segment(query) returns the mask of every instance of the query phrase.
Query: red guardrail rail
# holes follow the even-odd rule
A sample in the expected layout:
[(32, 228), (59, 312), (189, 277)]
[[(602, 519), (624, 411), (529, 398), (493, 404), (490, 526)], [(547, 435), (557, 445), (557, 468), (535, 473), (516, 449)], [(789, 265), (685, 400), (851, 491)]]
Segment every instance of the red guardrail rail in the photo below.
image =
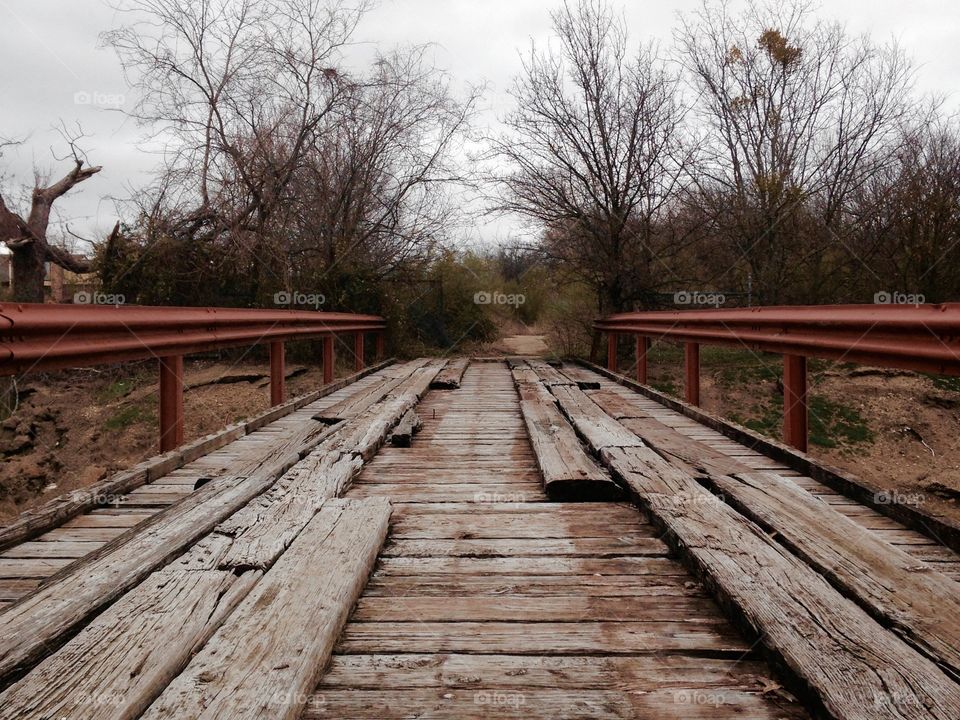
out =
[(381, 316), (284, 310), (32, 304), (1, 303), (0, 308), (0, 376), (156, 358), (158, 362), (160, 385), (160, 451), (171, 450), (183, 442), (183, 355), (231, 347), (270, 343), (271, 404), (276, 405), (284, 401), (284, 344), (285, 340), (323, 338), (323, 384), (333, 381), (334, 339), (337, 334), (353, 334), (356, 370), (364, 369), (364, 334), (376, 332), (376, 357), (383, 357), (385, 322)]
[(636, 337), (637, 381), (647, 383), (647, 354), (651, 340), (668, 340), (683, 343), (685, 350), (685, 401), (699, 405), (699, 344), (730, 346), (784, 354), (784, 438), (791, 445), (805, 452), (807, 444), (807, 358), (812, 357), (946, 375), (960, 375), (960, 303), (931, 305), (859, 305), (763, 307), (736, 309), (640, 312), (615, 314), (595, 321), (595, 331), (608, 333), (608, 368), (616, 372), (618, 336), (624, 334)]

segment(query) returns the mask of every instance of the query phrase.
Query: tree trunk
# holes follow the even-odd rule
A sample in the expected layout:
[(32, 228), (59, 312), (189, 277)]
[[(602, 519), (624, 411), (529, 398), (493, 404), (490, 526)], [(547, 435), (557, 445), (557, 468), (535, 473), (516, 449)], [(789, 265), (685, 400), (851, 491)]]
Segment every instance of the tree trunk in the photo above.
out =
[(11, 249), (12, 255), (12, 278), (13, 302), (34, 303), (44, 303), (44, 281), (45, 277), (44, 262), (44, 254), (37, 244), (32, 242), (20, 247)]

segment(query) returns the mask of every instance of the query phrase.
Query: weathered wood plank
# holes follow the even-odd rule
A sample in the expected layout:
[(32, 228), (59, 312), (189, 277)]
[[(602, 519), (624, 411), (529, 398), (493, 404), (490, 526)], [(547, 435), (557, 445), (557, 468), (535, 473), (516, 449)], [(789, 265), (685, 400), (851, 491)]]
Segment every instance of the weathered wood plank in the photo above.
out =
[(589, 718), (593, 720), (716, 720), (723, 717), (734, 717), (746, 720), (797, 720), (807, 716), (796, 707), (760, 693), (729, 689), (671, 688), (643, 692), (595, 689), (575, 691), (548, 689), (504, 690), (499, 687), (475, 686), (469, 689), (423, 688), (396, 690), (328, 690), (312, 695), (303, 716), (304, 720), (335, 718), (390, 720), (410, 717), (411, 711), (417, 716), (440, 720), (482, 720), (520, 717), (531, 720), (567, 720)]
[(606, 521), (600, 517), (552, 516), (548, 513), (496, 513), (494, 517), (489, 517), (486, 512), (480, 516), (459, 513), (453, 514), (436, 513), (413, 515), (398, 518), (394, 523), (392, 534), (393, 539), (440, 539), (444, 538), (465, 539), (563, 539), (620, 538), (627, 540), (638, 536), (649, 537), (649, 528), (644, 526), (638, 512), (633, 520), (628, 516), (613, 517)]
[(682, 620), (706, 624), (727, 625), (727, 620), (721, 616), (715, 603), (706, 598), (692, 598), (680, 595), (665, 595), (660, 597), (638, 596), (594, 597), (578, 594), (550, 597), (514, 594), (485, 598), (470, 596), (427, 597), (421, 596), (376, 597), (360, 598), (350, 622), (402, 622), (414, 619), (418, 622), (576, 622), (586, 621), (631, 622), (643, 617), (644, 622)]
[(616, 500), (623, 497), (623, 491), (611, 479), (608, 473), (587, 454), (569, 423), (559, 410), (553, 397), (542, 384), (517, 383), (520, 399), (520, 407), (543, 479), (545, 492), (551, 499), (564, 501), (579, 500)]
[(562, 386), (571, 386), (576, 385), (576, 382), (567, 376), (554, 366), (542, 360), (530, 359), (526, 363), (536, 374), (540, 381), (547, 387)]
[(729, 626), (692, 621), (610, 622), (586, 621), (574, 623), (534, 622), (368, 622), (348, 624), (337, 646), (337, 653), (452, 652), (469, 653), (552, 654), (585, 654), (589, 653), (624, 654), (680, 652), (699, 652), (717, 657), (725, 655), (735, 657), (748, 653), (751, 647)]
[(595, 451), (610, 447), (631, 447), (642, 446), (642, 442), (630, 431), (607, 414), (583, 391), (574, 385), (555, 385), (549, 388), (563, 412), (577, 431)]
[(288, 414), (389, 365), (394, 361), (387, 360), (358, 373), (301, 396), (268, 411), (269, 417), (265, 414), (229, 426), (216, 432), (188, 443), (177, 449), (144, 461), (135, 466), (87, 487), (52, 499), (42, 506), (22, 513), (14, 522), (0, 528), (0, 550), (32, 538), (73, 518), (92, 508), (113, 502), (117, 497), (208, 454), (261, 427), (268, 422)]
[(764, 664), (753, 661), (677, 656), (535, 656), (513, 655), (412, 654), (396, 655), (335, 655), (318, 688), (319, 693), (338, 688), (380, 690), (384, 688), (461, 688), (490, 687), (499, 688), (593, 690), (598, 688), (648, 693), (661, 688), (719, 688), (749, 690), (759, 689), (768, 672)]
[(422, 427), (422, 421), (413, 409), (406, 412), (392, 432), (390, 438), (391, 444), (396, 447), (410, 447), (413, 435), (419, 431)]
[(298, 718), (331, 653), (337, 637), (363, 587), (387, 531), (390, 510), (388, 502), (340, 500), (327, 503), (197, 655), (142, 716), (146, 720), (161, 718)]
[(607, 558), (611, 557), (634, 556), (663, 557), (671, 553), (668, 548), (660, 539), (635, 535), (619, 537), (591, 538), (568, 537), (555, 539), (540, 538), (472, 539), (392, 539), (384, 549), (383, 557), (472, 557), (547, 556)]
[(479, 575), (484, 574), (573, 575), (591, 574), (610, 575), (678, 574), (685, 575), (686, 571), (675, 561), (663, 558), (630, 557), (616, 558), (518, 557), (490, 558), (417, 558), (397, 557), (381, 559), (376, 572), (377, 576), (435, 574)]
[(675, 469), (649, 448), (607, 448), (600, 453), (605, 463), (628, 483), (641, 503), (671, 532), (667, 537), (716, 590), (722, 605), (752, 634), (758, 636), (770, 654), (786, 669), (794, 687), (825, 716), (846, 720), (893, 718), (954, 718), (960, 715), (960, 688), (928, 660), (830, 586), (822, 576), (773, 540), (762, 529), (714, 497), (687, 474)]
[(423, 596), (488, 595), (497, 596), (508, 594), (545, 597), (578, 594), (589, 597), (657, 597), (664, 595), (705, 596), (705, 590), (681, 568), (676, 574), (622, 575), (601, 576), (596, 574), (546, 575), (470, 575), (452, 574), (393, 576), (374, 577), (365, 592), (369, 597), (379, 596), (388, 597)]
[(385, 373), (362, 391), (345, 398), (314, 414), (313, 419), (327, 423), (332, 423), (357, 417), (382, 399), (399, 385), (415, 370), (428, 362), (428, 358), (420, 358), (404, 363), (399, 363), (392, 368), (390, 373)]
[(431, 383), (430, 387), (434, 389), (456, 389), (461, 386), (462, 378), (470, 362), (468, 358), (455, 358), (447, 362), (446, 366), (442, 369)]
[(632, 420), (630, 428), (666, 457), (675, 458), (685, 467), (696, 467), (706, 474), (711, 484), (738, 510), (770, 532), (775, 532), (791, 549), (825, 577), (846, 596), (852, 598), (885, 626), (894, 628), (899, 635), (954, 676), (960, 679), (960, 585), (916, 560), (913, 556), (825, 504), (789, 479), (751, 468), (652, 420)]
[[(0, 679), (26, 668), (58, 647), (70, 633), (103, 607), (122, 595), (157, 568), (161, 567), (250, 501), (268, 489), (291, 468), (302, 462), (294, 473), (314, 470), (316, 459), (326, 453), (308, 456), (324, 439), (335, 435), (342, 442), (341, 429), (352, 444), (356, 442), (353, 433), (364, 430), (365, 415), (332, 428), (312, 420), (299, 420), (293, 431), (281, 433), (279, 442), (273, 441), (240, 460), (234, 465), (245, 474), (240, 476), (217, 476), (197, 490), (93, 553), (65, 568), (34, 593), (4, 611), (0, 617)], [(67, 562), (47, 559), (46, 563)], [(380, 421), (385, 422), (385, 414), (380, 414)], [(39, 562), (9, 560), (5, 562)]]
[(436, 377), (439, 367), (431, 362), (424, 366), (414, 370), (411, 375), (395, 388), (380, 402), (372, 406), (356, 418), (354, 426), (346, 428), (342, 434), (342, 451), (358, 455), (368, 461), (384, 442), (389, 432), (406, 412), (416, 405), (428, 389), (431, 381)]
[(124, 596), (62, 648), (37, 666), (24, 678), (0, 694), (0, 703), (10, 717), (35, 718), (86, 718), (90, 720), (134, 720), (189, 661), (254, 585), (260, 573), (251, 571), (239, 577), (230, 571), (191, 567), (175, 567), (154, 573), (131, 593)]

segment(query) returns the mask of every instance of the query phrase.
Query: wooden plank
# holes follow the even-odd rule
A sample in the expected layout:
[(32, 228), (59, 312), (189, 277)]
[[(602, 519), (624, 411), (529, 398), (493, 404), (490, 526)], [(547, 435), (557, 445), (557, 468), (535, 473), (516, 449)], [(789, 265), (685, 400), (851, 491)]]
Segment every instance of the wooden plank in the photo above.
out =
[(391, 445), (398, 447), (410, 447), (413, 435), (421, 429), (422, 425), (422, 421), (413, 409), (406, 412), (392, 432), (390, 436)]
[(92, 552), (102, 546), (103, 542), (62, 541), (52, 542), (28, 541), (15, 546), (10, 549), (0, 553), (0, 557), (7, 558), (64, 558), (73, 559), (80, 558)]
[(498, 513), (493, 517), (485, 515), (473, 516), (461, 513), (453, 514), (432, 513), (398, 518), (394, 524), (392, 534), (393, 539), (439, 539), (446, 538), (483, 539), (514, 538), (550, 540), (555, 538), (585, 540), (593, 538), (620, 538), (628, 540), (634, 537), (650, 537), (650, 529), (640, 524), (641, 519), (638, 513), (632, 519), (628, 517), (612, 517), (607, 522), (601, 517), (551, 517), (550, 513)]
[(526, 515), (530, 521), (545, 520), (549, 523), (550, 518), (576, 520), (578, 524), (596, 522), (643, 524), (647, 522), (644, 513), (633, 505), (625, 502), (597, 504), (569, 503), (527, 503), (495, 504), (482, 516), (477, 516), (474, 505), (468, 503), (440, 502), (430, 505), (411, 503), (393, 502), (393, 532), (397, 533), (400, 527), (424, 527), (414, 523), (453, 522), (469, 523), (473, 518), (479, 523), (490, 522), (495, 528), (499, 522), (510, 522), (509, 515)]
[(397, 690), (330, 690), (310, 696), (303, 719), (336, 718), (391, 720), (414, 716), (442, 720), (480, 720), (521, 717), (532, 720), (561, 720), (589, 718), (595, 720), (715, 720), (729, 717), (750, 720), (796, 720), (807, 717), (800, 709), (771, 696), (739, 690), (719, 690), (692, 688), (671, 688), (642, 692), (596, 689), (571, 691), (550, 689), (503, 690), (498, 687), (476, 686), (470, 689), (424, 688)]
[(37, 666), (24, 678), (0, 694), (0, 703), (11, 717), (87, 718), (91, 720), (133, 719), (137, 717), (188, 662), (193, 653), (203, 645), (255, 583), (260, 573), (251, 571), (239, 577), (230, 571), (193, 567), (177, 568), (155, 572), (133, 592), (124, 596), (62, 648)]
[(359, 455), (365, 460), (369, 460), (384, 442), (389, 432), (406, 412), (416, 405), (429, 388), (429, 384), (436, 376), (439, 369), (436, 365), (430, 364), (412, 371), (412, 374), (387, 395), (381, 402), (371, 407), (355, 419), (355, 426), (346, 428), (342, 433), (342, 451)]
[(388, 376), (379, 377), (376, 381), (360, 392), (345, 398), (315, 413), (312, 419), (327, 423), (333, 423), (354, 418), (382, 399), (408, 377), (411, 372), (425, 363), (426, 358), (394, 366), (397, 371)]
[(0, 600), (5, 601), (12, 601), (17, 600), (35, 589), (40, 583), (42, 579), (36, 578), (0, 578)]
[(592, 500), (616, 500), (623, 497), (623, 491), (610, 478), (608, 474), (584, 450), (573, 429), (560, 412), (553, 397), (542, 384), (518, 383), (521, 410), (543, 479), (545, 492), (551, 499), (563, 501)]
[(789, 548), (825, 577), (847, 597), (852, 598), (885, 626), (894, 628), (900, 636), (955, 677), (960, 679), (960, 585), (921, 563), (902, 549), (889, 543), (819, 500), (787, 478), (755, 470), (652, 420), (634, 420), (631, 428), (661, 454), (676, 458), (686, 466), (697, 466), (707, 473), (710, 483), (737, 509), (769, 532), (775, 532)]
[(608, 415), (587, 395), (575, 385), (554, 385), (550, 389), (561, 409), (577, 431), (595, 451), (609, 447), (632, 447), (641, 446), (642, 442), (630, 431)]
[(350, 622), (492, 622), (577, 622), (586, 621), (631, 622), (641, 617), (644, 622), (682, 620), (706, 624), (727, 625), (727, 620), (721, 616), (715, 602), (706, 598), (692, 598), (680, 595), (595, 597), (578, 594), (548, 597), (515, 594), (499, 596), (494, 600), (485, 601), (474, 596), (409, 596), (360, 598)]
[[(231, 611), (324, 506), (325, 501), (345, 485), (344, 477), (357, 473), (360, 460), (333, 452), (315, 452), (317, 462), (302, 461), (268, 490), (228, 518), (181, 557), (137, 586), (92, 622), (59, 651), (45, 660), (7, 695), (11, 707), (22, 707), (24, 714), (36, 713), (45, 716), (138, 717), (202, 646)], [(182, 628), (168, 619), (185, 615), (192, 621)], [(333, 505), (331, 522), (340, 516), (343, 510), (339, 502)]]
[(319, 693), (339, 688), (378, 690), (385, 688), (464, 688), (487, 687), (500, 688), (588, 690), (599, 688), (638, 692), (650, 692), (660, 688), (716, 688), (754, 690), (762, 687), (761, 680), (769, 680), (766, 665), (755, 661), (679, 656), (536, 656), (514, 655), (414, 654), (395, 655), (377, 654), (373, 655), (335, 655), (318, 688)]
[(137, 525), (150, 517), (152, 513), (136, 512), (130, 512), (122, 514), (107, 514), (89, 513), (75, 518), (63, 524), (61, 528), (121, 528), (126, 529)]
[(271, 485), (275, 479), (270, 472), (254, 478), (219, 478), (148, 521), (139, 527), (71, 565), (67, 572), (61, 572), (36, 591), (0, 615), (0, 678), (32, 664), (62, 644), (64, 638), (102, 608), (145, 578), (152, 570), (165, 564), (244, 504)]
[(577, 383), (552, 365), (542, 360), (531, 359), (525, 362), (531, 368), (542, 383), (547, 387), (562, 386), (573, 386)]
[[(639, 501), (670, 531), (666, 538), (715, 589), (722, 604), (744, 629), (759, 638), (772, 656), (786, 669), (794, 689), (824, 716), (845, 720), (889, 718), (954, 718), (960, 716), (960, 687), (944, 675), (936, 665), (873, 620), (860, 607), (838, 593), (822, 576), (771, 538), (763, 530), (714, 497), (690, 476), (676, 469), (649, 448), (613, 448), (602, 450), (601, 458), (633, 488)], [(882, 673), (881, 668), (897, 668), (896, 673)]]
[(696, 407), (670, 397), (591, 363), (580, 362), (592, 371), (641, 394), (670, 409), (737, 442), (745, 445), (783, 463), (795, 471), (829, 485), (833, 489), (903, 523), (909, 527), (960, 552), (960, 520), (941, 514), (935, 514), (928, 509), (911, 504), (877, 502), (890, 490), (878, 483), (829, 466), (780, 442)]
[(490, 558), (415, 558), (398, 557), (381, 559), (376, 576), (436, 574), (467, 574), (472, 575), (489, 574), (568, 575), (597, 574), (603, 575), (686, 574), (685, 570), (674, 561), (663, 558), (628, 557), (616, 558), (518, 557)]
[(508, 594), (544, 597), (578, 594), (589, 597), (657, 597), (664, 595), (704, 596), (705, 592), (700, 584), (692, 580), (688, 573), (675, 563), (676, 574), (622, 575), (603, 576), (594, 574), (548, 575), (510, 575), (506, 574), (484, 575), (441, 574), (398, 576), (375, 576), (365, 591), (367, 596), (399, 597), (414, 596), (434, 596), (445, 597), (459, 595), (479, 596), (484, 595), (499, 596)]
[(370, 483), (360, 483), (350, 489), (350, 497), (375, 497), (387, 495), (392, 499), (410, 501), (432, 502), (453, 500), (487, 504), (500, 503), (524, 503), (535, 502), (541, 499), (546, 500), (538, 483), (528, 482), (507, 484), (471, 483), (437, 485), (433, 483), (418, 484), (412, 483), (403, 483), (378, 485)]
[(463, 376), (470, 362), (468, 358), (458, 358), (448, 361), (446, 365), (431, 383), (430, 387), (434, 389), (456, 389), (460, 387)]
[(660, 539), (633, 535), (633, 536), (593, 538), (568, 537), (552, 539), (541, 538), (473, 539), (394, 539), (384, 548), (383, 557), (470, 557), (549, 556), (606, 558), (610, 557), (633, 556), (657, 557), (671, 554), (668, 548)]
[[(0, 578), (45, 578), (72, 563), (71, 559), (58, 559), (54, 558), (42, 559), (16, 559), (0, 558)], [(4, 627), (1, 615), (0, 617), (0, 628)]]
[(750, 646), (728, 625), (692, 621), (613, 622), (586, 621), (561, 623), (549, 622), (369, 622), (347, 624), (337, 647), (337, 653), (392, 653), (396, 652), (549, 654), (553, 655), (599, 653), (610, 654), (702, 653), (717, 657), (721, 656), (738, 657), (750, 652)]
[(339, 500), (326, 504), (206, 645), (142, 716), (145, 720), (161, 718), (298, 718), (306, 703), (306, 694), (313, 689), (353, 604), (359, 596), (387, 531), (390, 511), (388, 502)]

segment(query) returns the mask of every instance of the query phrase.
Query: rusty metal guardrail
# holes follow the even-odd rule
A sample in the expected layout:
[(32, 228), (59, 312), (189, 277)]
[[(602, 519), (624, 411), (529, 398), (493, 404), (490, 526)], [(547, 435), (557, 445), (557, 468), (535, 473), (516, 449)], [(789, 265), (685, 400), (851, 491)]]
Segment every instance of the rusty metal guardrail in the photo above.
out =
[(854, 305), (765, 307), (730, 309), (620, 313), (596, 320), (594, 330), (608, 334), (607, 367), (616, 372), (618, 336), (631, 335), (636, 338), (637, 381), (647, 384), (647, 355), (651, 340), (666, 340), (683, 343), (685, 351), (685, 401), (699, 405), (699, 349), (701, 344), (728, 346), (782, 354), (784, 358), (784, 439), (792, 446), (805, 451), (807, 447), (807, 358), (817, 358), (946, 375), (960, 376), (960, 303), (932, 305)]
[(323, 384), (333, 382), (334, 339), (337, 334), (353, 334), (356, 371), (364, 369), (365, 334), (376, 333), (376, 358), (383, 358), (385, 325), (383, 317), (357, 314), (258, 309), (64, 305), (0, 303), (0, 376), (156, 358), (158, 362), (160, 385), (160, 446), (162, 453), (183, 443), (183, 355), (232, 347), (270, 343), (271, 404), (276, 405), (284, 401), (284, 341), (323, 338)]

